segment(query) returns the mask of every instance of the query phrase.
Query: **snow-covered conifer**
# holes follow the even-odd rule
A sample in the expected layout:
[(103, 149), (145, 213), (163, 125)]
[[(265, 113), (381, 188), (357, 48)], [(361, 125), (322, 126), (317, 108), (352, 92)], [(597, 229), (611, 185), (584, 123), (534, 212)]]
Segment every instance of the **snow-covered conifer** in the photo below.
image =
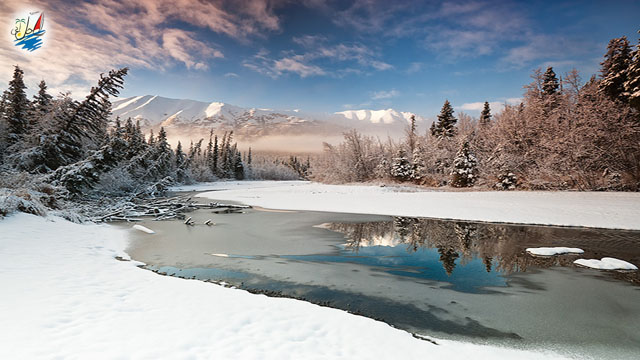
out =
[(640, 111), (640, 39), (634, 51), (633, 51), (627, 73), (627, 78), (624, 84), (625, 94), (629, 101), (629, 104), (637, 110)]
[(453, 115), (454, 111), (453, 108), (448, 100), (446, 100), (442, 108), (440, 114), (436, 117), (438, 118), (437, 122), (433, 123), (430, 130), (432, 135), (440, 138), (451, 137), (455, 135), (456, 131), (455, 127), (457, 120)]
[(424, 156), (424, 150), (421, 146), (417, 146), (413, 152), (412, 160), (411, 179), (417, 182), (423, 179), (426, 171), (426, 166)]
[(470, 187), (475, 183), (477, 175), (477, 160), (470, 150), (468, 141), (464, 141), (453, 162), (453, 167), (451, 173), (452, 178), (451, 185), (457, 187)]
[(6, 104), (4, 108), (4, 115), (7, 125), (8, 143), (13, 144), (21, 140), (29, 129), (29, 123), (28, 116), (31, 104), (27, 97), (25, 90), (26, 88), (23, 78), (24, 74), (19, 66), (15, 66), (13, 77), (9, 84), (7, 92)]
[(559, 86), (559, 81), (552, 67), (548, 67), (543, 75), (542, 88), (542, 96), (549, 96), (557, 94), (559, 90), (560, 84)]
[(30, 125), (32, 129), (37, 127), (37, 123), (39, 123), (44, 116), (51, 110), (51, 106), (53, 98), (50, 94), (47, 93), (47, 86), (44, 80), (41, 80), (38, 86), (39, 88), (38, 93), (34, 97), (32, 103), (32, 111)]
[(491, 121), (492, 116), (491, 113), (490, 106), (489, 102), (485, 101), (482, 112), (481, 112), (480, 116), (479, 123), (481, 126), (485, 126), (489, 124)]
[(234, 163), (234, 176), (236, 180), (242, 180), (246, 177), (245, 176), (244, 164), (243, 164), (240, 152), (236, 152)]
[(393, 161), (391, 168), (391, 175), (396, 179), (402, 181), (406, 181), (411, 179), (412, 173), (412, 167), (407, 157), (406, 151), (403, 149), (399, 149), (397, 154)]
[(631, 50), (626, 36), (622, 36), (624, 37), (611, 39), (607, 47), (607, 52), (604, 57), (606, 58), (601, 64), (601, 80), (599, 84), (599, 89), (612, 99), (620, 100), (626, 102), (627, 98), (625, 94), (625, 83), (627, 80), (629, 66), (631, 62)]

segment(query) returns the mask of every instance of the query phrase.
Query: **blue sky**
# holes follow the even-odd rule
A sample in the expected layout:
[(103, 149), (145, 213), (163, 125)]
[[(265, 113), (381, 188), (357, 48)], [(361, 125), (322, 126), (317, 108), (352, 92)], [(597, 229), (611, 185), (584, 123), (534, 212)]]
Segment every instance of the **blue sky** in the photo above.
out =
[[(30, 57), (0, 44), (0, 66), (21, 63), (34, 83), (41, 76), (56, 90), (70, 89), (76, 95), (95, 81), (96, 74), (118, 66), (129, 66), (131, 70), (122, 96), (153, 94), (169, 97), (225, 102), (240, 106), (329, 112), (365, 108), (371, 109), (392, 108), (431, 117), (437, 113), (445, 99), (449, 99), (457, 109), (476, 115), (477, 102), (513, 102), (522, 95), (522, 86), (529, 82), (532, 69), (553, 65), (556, 73), (562, 74), (574, 67), (580, 70), (585, 80), (597, 71), (609, 39), (625, 35), (635, 44), (638, 38), (640, 1), (471, 1), (449, 2), (412, 1), (325, 1), (321, 0), (289, 1), (247, 0), (202, 2), (185, 0), (146, 0), (130, 1), (106, 0), (97, 2), (42, 1), (28, 6), (45, 12), (50, 33), (41, 56)], [(25, 9), (24, 3), (12, 1), (0, 7), (4, 19)]]

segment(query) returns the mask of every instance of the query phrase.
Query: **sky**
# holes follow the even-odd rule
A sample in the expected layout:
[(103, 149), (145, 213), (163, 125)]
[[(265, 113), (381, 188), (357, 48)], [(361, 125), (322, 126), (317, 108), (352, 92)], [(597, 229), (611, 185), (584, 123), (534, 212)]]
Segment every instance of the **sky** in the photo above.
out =
[[(492, 107), (518, 102), (533, 70), (552, 66), (559, 76), (576, 67), (585, 81), (597, 71), (610, 38), (626, 35), (634, 45), (638, 40), (640, 1), (418, 1), (358, 0), (344, 1), (322, 0), (217, 0), (211, 1), (167, 0), (33, 1), (2, 0), (0, 4), (0, 23), (5, 30), (0, 43), (0, 88), (6, 88), (16, 64), (23, 68), (30, 93), (43, 78), (55, 95), (69, 90), (74, 98), (83, 98), (102, 72), (126, 66), (131, 69), (121, 96), (151, 95), (207, 101), (220, 101), (243, 107), (301, 110), (326, 113), (354, 109), (393, 109), (413, 112), (432, 119), (447, 98), (456, 109), (476, 116), (484, 101), (492, 102)], [(15, 27), (15, 19), (36, 11), (45, 12), (43, 47), (30, 52), (14, 46), (11, 30)]]

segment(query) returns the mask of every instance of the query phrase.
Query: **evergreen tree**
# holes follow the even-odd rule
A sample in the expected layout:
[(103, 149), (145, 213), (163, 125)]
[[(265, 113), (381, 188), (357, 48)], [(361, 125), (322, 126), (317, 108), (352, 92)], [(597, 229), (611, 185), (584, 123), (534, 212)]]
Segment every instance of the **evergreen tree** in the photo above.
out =
[(19, 66), (15, 66), (12, 80), (9, 83), (9, 87), (7, 91), (7, 102), (5, 106), (4, 113), (5, 120), (7, 124), (8, 144), (13, 144), (21, 140), (28, 131), (29, 127), (28, 113), (31, 105), (28, 99), (25, 91), (26, 87), (23, 78), (24, 73)]
[(153, 131), (153, 129), (150, 129), (148, 141), (148, 145), (151, 147), (154, 147), (155, 145), (155, 137)]
[(417, 139), (416, 128), (416, 122), (415, 115), (412, 114), (410, 120), (410, 124), (408, 128), (406, 130), (407, 139), (407, 143), (409, 150), (409, 152), (413, 153), (415, 149)]
[(175, 151), (176, 166), (179, 168), (183, 167), (185, 163), (187, 158), (185, 153), (183, 152), (181, 143), (179, 140)]
[(136, 155), (141, 154), (146, 150), (147, 145), (145, 140), (144, 135), (141, 129), (140, 122), (139, 120), (136, 120), (136, 124), (133, 130), (133, 135), (131, 139), (130, 147), (132, 152)]
[(212, 166), (211, 170), (214, 175), (219, 176), (219, 170), (218, 166), (219, 152), (218, 139), (217, 135), (214, 135), (214, 143), (212, 157)]
[(406, 151), (404, 149), (400, 149), (397, 154), (393, 161), (391, 168), (391, 176), (398, 180), (402, 181), (406, 181), (410, 179), (412, 175), (412, 167), (407, 157)]
[(480, 115), (480, 117), (479, 122), (481, 126), (485, 126), (489, 124), (490, 124), (492, 116), (491, 113), (490, 106), (489, 102), (485, 101), (483, 109)]
[(236, 180), (243, 180), (245, 176), (244, 167), (241, 157), (241, 156), (240, 152), (236, 152), (235, 158), (234, 161), (234, 176)]
[(33, 108), (33, 114), (31, 124), (31, 128), (36, 128), (36, 125), (44, 115), (48, 113), (51, 109), (51, 105), (53, 97), (47, 93), (47, 85), (43, 79), (39, 84), (39, 88), (38, 92), (34, 97), (32, 104)]
[(123, 139), (125, 138), (124, 131), (123, 127), (121, 126), (121, 122), (119, 117), (116, 117), (114, 124), (114, 126), (111, 131), (111, 138), (118, 138)]
[(187, 174), (188, 162), (186, 154), (183, 152), (181, 143), (179, 140), (175, 151), (176, 179), (176, 180), (181, 183), (187, 179)]
[(419, 146), (414, 149), (413, 154), (412, 160), (411, 179), (417, 182), (422, 179), (426, 171), (426, 165), (424, 160), (423, 155), (424, 150)]
[(620, 100), (626, 103), (627, 99), (624, 85), (627, 80), (628, 70), (631, 63), (631, 52), (627, 38), (625, 36), (610, 40), (605, 56), (605, 60), (601, 63), (601, 80), (599, 84), (599, 89), (612, 99)]
[(627, 78), (624, 84), (625, 93), (624, 94), (629, 100), (629, 104), (634, 108), (640, 112), (640, 39), (631, 57), (630, 65), (629, 65), (627, 73)]
[(458, 187), (470, 187), (475, 183), (477, 174), (477, 160), (470, 150), (468, 141), (464, 141), (453, 162), (453, 168), (451, 172), (452, 178), (451, 186)]
[(163, 127), (161, 127), (153, 147), (151, 149), (151, 162), (148, 171), (151, 180), (159, 180), (171, 175), (174, 169), (173, 152), (168, 142), (166, 133)]
[(440, 113), (437, 118), (438, 118), (437, 122), (432, 125), (430, 130), (432, 135), (440, 138), (451, 137), (455, 135), (456, 131), (455, 127), (457, 120), (453, 115), (454, 111), (451, 105), (447, 99), (442, 108)]
[(552, 67), (548, 67), (543, 76), (542, 89), (542, 93), (543, 97), (546, 97), (557, 94), (559, 90), (559, 81)]
[(57, 109), (54, 116), (54, 123), (42, 137), (39, 150), (33, 153), (38, 153), (42, 158), (37, 161), (37, 166), (40, 171), (54, 170), (61, 166), (74, 163), (84, 158), (89, 150), (97, 149), (107, 143), (107, 128), (109, 120), (111, 104), (108, 96), (116, 96), (123, 84), (123, 77), (127, 74), (128, 68), (113, 70), (106, 76), (101, 75), (98, 86), (92, 88), (90, 93), (83, 102), (72, 101), (67, 98)]

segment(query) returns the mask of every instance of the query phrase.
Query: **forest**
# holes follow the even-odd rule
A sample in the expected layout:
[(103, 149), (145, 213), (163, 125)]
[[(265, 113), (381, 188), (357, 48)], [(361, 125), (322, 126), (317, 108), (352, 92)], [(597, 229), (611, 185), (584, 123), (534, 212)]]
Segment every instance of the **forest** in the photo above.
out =
[(504, 105), (502, 110), (493, 115), (487, 101), (479, 118), (455, 112), (449, 101), (445, 101), (441, 111), (427, 133), (418, 135), (414, 118), (402, 140), (372, 138), (352, 130), (344, 134), (344, 142), (337, 145), (326, 144), (322, 154), (313, 158), (252, 153), (250, 148), (243, 153), (233, 140), (233, 132), (226, 132), (220, 137), (211, 131), (209, 137), (190, 144), (187, 148), (179, 142), (174, 150), (169, 144), (165, 130), (144, 134), (139, 123), (132, 120), (112, 119), (110, 99), (118, 95), (123, 86), (128, 67), (101, 74), (97, 84), (82, 101), (72, 99), (70, 94), (49, 95), (44, 79), (32, 99), (28, 98), (21, 68), (15, 65), (12, 79), (0, 100), (0, 186), (3, 203), (0, 207), (0, 216), (18, 210), (34, 213), (60, 208), (68, 201), (99, 201), (121, 197), (151, 197), (164, 193), (170, 185), (222, 179), (309, 179), (329, 183), (384, 182), (412, 183), (425, 186), (471, 187), (505, 190), (550, 190), (557, 189), (638, 191), (640, 187), (640, 44), (633, 50), (625, 36), (610, 40), (601, 67), (600, 76), (591, 76), (585, 83), (576, 69), (560, 77), (551, 68), (535, 70), (519, 105)]
[(507, 105), (498, 113), (492, 114), (489, 103), (485, 103), (479, 119), (460, 112), (456, 117), (452, 105), (446, 100), (437, 119), (426, 134), (417, 134), (415, 119), (407, 129), (405, 138), (399, 141), (369, 137), (352, 130), (344, 135), (344, 142), (337, 145), (325, 144), (324, 154), (312, 168), (312, 179), (323, 182), (340, 183), (378, 181), (387, 182), (407, 182), (429, 186), (473, 187), (503, 190), (521, 189), (538, 190), (612, 190), (639, 191), (640, 184), (640, 43), (633, 51), (626, 36), (610, 40), (601, 67), (600, 76), (591, 76), (585, 83), (576, 69), (560, 77), (551, 68), (533, 71), (533, 81), (526, 86), (522, 102), (517, 105)]

